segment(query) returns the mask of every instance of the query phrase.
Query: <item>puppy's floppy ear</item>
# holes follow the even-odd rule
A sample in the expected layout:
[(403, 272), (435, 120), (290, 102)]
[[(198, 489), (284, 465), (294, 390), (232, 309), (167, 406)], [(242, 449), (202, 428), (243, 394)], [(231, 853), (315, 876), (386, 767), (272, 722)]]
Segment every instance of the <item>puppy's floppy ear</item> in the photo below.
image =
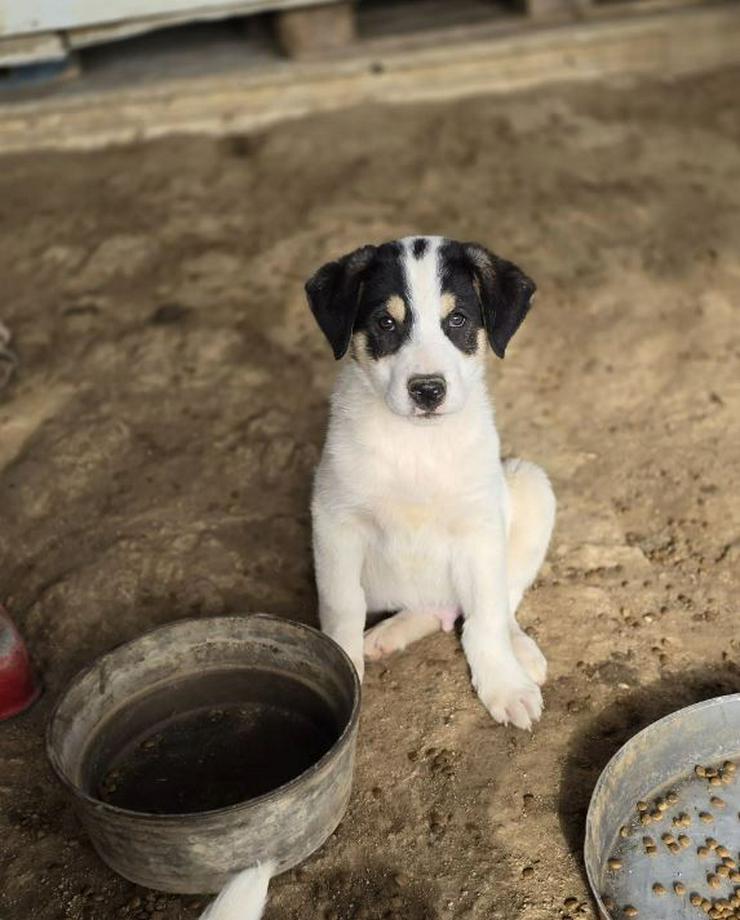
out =
[(503, 358), (509, 341), (521, 324), (529, 309), (536, 287), (535, 283), (514, 264), (495, 255), (477, 243), (465, 243), (463, 248), (474, 276), (481, 303), (483, 321), (491, 347), (498, 357)]
[(321, 267), (305, 285), (309, 304), (317, 323), (331, 345), (335, 358), (340, 359), (347, 352), (357, 314), (363, 275), (375, 257), (377, 250), (375, 246), (367, 245)]

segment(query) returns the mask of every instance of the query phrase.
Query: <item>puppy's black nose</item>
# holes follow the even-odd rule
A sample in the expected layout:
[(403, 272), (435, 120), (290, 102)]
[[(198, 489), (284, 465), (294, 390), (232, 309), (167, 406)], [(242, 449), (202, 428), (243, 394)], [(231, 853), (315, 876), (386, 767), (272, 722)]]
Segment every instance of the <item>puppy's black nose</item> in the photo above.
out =
[(410, 378), (407, 385), (410, 397), (415, 404), (426, 411), (431, 411), (437, 408), (444, 400), (446, 393), (446, 383), (444, 377), (437, 375), (418, 375)]

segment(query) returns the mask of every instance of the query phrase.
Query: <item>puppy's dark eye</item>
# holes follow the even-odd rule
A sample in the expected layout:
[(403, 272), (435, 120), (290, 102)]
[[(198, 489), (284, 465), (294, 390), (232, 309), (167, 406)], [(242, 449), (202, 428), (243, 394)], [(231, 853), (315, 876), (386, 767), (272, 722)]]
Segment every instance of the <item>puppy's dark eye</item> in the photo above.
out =
[(377, 324), (381, 330), (386, 331), (391, 331), (396, 328), (396, 323), (394, 319), (388, 314), (384, 314), (377, 319)]
[(450, 327), (457, 328), (464, 326), (467, 321), (467, 317), (462, 313), (457, 310), (449, 315), (448, 320), (448, 324)]

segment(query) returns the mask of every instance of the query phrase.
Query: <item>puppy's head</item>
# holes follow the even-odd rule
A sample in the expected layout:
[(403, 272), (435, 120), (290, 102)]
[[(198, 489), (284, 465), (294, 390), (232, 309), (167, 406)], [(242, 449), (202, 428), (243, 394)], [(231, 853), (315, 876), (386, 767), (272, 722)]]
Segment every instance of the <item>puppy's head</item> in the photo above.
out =
[(464, 407), (473, 384), (480, 379), (486, 342), (502, 359), (507, 345), (529, 309), (535, 285), (520, 269), (475, 243), (461, 243), (437, 237), (414, 237), (377, 246), (366, 246), (325, 265), (305, 284), (310, 306), (337, 359), (343, 357), (348, 350), (373, 387), (395, 414), (426, 419), (457, 412)]

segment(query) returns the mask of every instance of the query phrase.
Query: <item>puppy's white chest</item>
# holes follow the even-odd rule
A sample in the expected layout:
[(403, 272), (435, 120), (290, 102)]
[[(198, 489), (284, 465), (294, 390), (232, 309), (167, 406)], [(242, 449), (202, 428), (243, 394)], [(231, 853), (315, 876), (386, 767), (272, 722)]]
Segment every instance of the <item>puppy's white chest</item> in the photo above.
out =
[(405, 539), (415, 541), (425, 536), (433, 536), (441, 537), (458, 531), (464, 520), (465, 516), (461, 508), (457, 507), (443, 495), (432, 495), (424, 497), (392, 493), (378, 498), (366, 507), (364, 516), (368, 525), (372, 528), (376, 539), (398, 541)]
[(366, 508), (363, 524), (366, 536), (364, 565), (362, 580), (370, 609), (391, 609), (397, 607), (442, 603), (451, 597), (449, 572), (454, 543), (453, 533), (457, 519), (446, 504), (407, 496), (390, 495)]
[(469, 451), (460, 456), (449, 441), (445, 443), (433, 443), (414, 452), (408, 443), (406, 449), (394, 447), (359, 459), (354, 471), (364, 470), (364, 474), (355, 484), (354, 495), (361, 518), (375, 540), (393, 543), (395, 550), (401, 542), (417, 543), (425, 540), (427, 547), (432, 542), (460, 536), (478, 527), (496, 501), (496, 462), (484, 455), (485, 451)]

